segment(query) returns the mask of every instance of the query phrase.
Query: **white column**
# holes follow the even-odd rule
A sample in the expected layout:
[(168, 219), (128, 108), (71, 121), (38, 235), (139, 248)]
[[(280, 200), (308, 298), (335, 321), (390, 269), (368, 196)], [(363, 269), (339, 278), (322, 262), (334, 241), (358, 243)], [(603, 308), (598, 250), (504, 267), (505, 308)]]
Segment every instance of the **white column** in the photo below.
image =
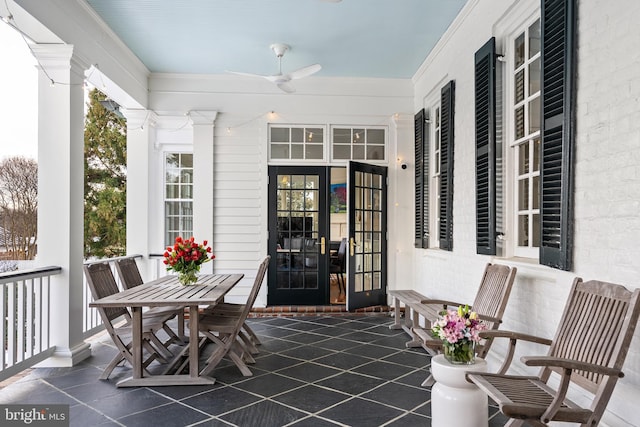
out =
[[(213, 199), (214, 195), (214, 130), (217, 111), (191, 111), (190, 115), (193, 125), (193, 159), (194, 177), (193, 200), (193, 234), (198, 241), (208, 240), (209, 245), (213, 245), (214, 233), (213, 213), (214, 209)], [(207, 273), (212, 273), (214, 262), (204, 263), (200, 272)]]
[[(388, 228), (389, 232), (388, 259), (394, 261), (388, 263), (388, 270), (389, 284), (415, 283), (413, 261), (414, 251), (411, 225), (414, 221), (414, 182), (415, 176), (414, 135), (414, 121), (412, 116), (395, 114), (392, 118), (389, 136), (390, 146), (396, 150), (389, 150), (389, 172), (390, 182), (388, 204)], [(407, 167), (402, 169), (404, 163)]]
[(72, 366), (90, 356), (90, 346), (83, 341), (83, 267), (84, 169), (84, 93), (83, 86), (85, 66), (73, 55), (73, 45), (34, 45), (31, 49), (41, 65), (38, 83), (38, 249), (37, 262), (39, 266), (55, 265), (62, 267), (62, 273), (51, 278), (51, 344), (57, 346), (54, 355), (39, 366)]
[[(149, 280), (155, 277), (154, 269), (157, 261), (152, 261), (147, 257), (150, 253), (159, 251), (163, 248), (151, 249), (149, 220), (152, 214), (150, 192), (150, 180), (152, 179), (150, 171), (151, 152), (155, 138), (155, 126), (156, 114), (147, 110), (122, 110), (127, 120), (127, 158), (126, 213), (126, 248), (129, 255), (138, 254), (143, 255), (143, 259), (137, 261), (143, 279)], [(155, 211), (152, 215), (158, 215)]]

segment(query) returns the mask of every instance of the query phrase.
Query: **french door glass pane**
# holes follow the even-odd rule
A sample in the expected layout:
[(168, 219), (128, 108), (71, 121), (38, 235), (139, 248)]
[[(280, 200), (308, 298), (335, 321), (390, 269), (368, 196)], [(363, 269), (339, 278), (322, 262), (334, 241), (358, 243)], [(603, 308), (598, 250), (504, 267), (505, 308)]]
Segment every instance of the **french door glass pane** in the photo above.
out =
[(318, 274), (318, 258), (320, 247), (318, 240), (319, 214), (319, 186), (320, 180), (317, 175), (292, 175), (285, 174), (277, 176), (277, 222), (276, 226), (277, 238), (277, 289), (317, 289), (319, 285)]

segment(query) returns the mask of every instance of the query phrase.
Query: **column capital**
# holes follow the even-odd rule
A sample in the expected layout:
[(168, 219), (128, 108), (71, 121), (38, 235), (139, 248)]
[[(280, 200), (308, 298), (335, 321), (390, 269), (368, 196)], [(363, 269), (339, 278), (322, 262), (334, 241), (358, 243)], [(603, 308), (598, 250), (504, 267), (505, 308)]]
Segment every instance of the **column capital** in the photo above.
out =
[(74, 83), (69, 81), (69, 71), (71, 71), (71, 77), (75, 80), (84, 80), (84, 70), (90, 67), (88, 63), (74, 54), (74, 46), (67, 44), (35, 44), (30, 47), (31, 51), (38, 61), (38, 68), (45, 73), (47, 77), (55, 83), (65, 84)]
[(216, 111), (196, 110), (192, 110), (188, 113), (193, 125), (210, 125), (215, 126), (215, 122), (218, 112)]
[(154, 111), (150, 110), (142, 109), (120, 109), (121, 112), (125, 117), (127, 121), (127, 129), (130, 130), (141, 129), (147, 126), (155, 126), (158, 119), (157, 115)]

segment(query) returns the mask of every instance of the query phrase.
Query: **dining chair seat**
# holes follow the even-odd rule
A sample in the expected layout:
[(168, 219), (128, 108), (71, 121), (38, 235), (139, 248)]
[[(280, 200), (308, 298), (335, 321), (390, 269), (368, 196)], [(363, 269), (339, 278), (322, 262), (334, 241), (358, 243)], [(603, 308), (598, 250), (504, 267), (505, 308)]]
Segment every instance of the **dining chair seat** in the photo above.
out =
[[(208, 307), (204, 311), (204, 313), (209, 315), (226, 316), (230, 316), (235, 317), (240, 315), (245, 308), (245, 304), (231, 303), (224, 302), (222, 303)], [(258, 346), (262, 344), (258, 337), (248, 323), (245, 320), (239, 333), (239, 336), (246, 345), (251, 354), (258, 354), (259, 352), (256, 346)]]

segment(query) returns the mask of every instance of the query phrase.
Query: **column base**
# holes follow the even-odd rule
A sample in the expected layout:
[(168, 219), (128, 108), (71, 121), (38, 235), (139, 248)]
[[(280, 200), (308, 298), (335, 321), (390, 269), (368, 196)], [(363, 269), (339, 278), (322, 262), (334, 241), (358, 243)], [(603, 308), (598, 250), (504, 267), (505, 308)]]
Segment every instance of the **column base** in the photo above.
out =
[(91, 356), (91, 345), (85, 342), (83, 342), (72, 348), (56, 348), (52, 356), (34, 366), (36, 367), (72, 367)]

